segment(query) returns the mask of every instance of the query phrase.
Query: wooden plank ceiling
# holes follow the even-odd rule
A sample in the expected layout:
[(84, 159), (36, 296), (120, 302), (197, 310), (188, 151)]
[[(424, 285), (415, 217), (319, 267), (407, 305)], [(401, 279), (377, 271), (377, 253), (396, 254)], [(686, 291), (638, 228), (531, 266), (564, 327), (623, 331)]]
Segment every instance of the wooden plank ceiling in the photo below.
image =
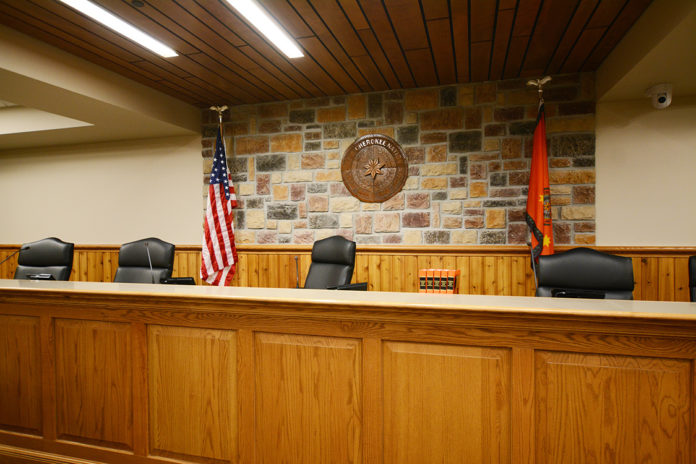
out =
[(263, 0), (259, 2), (296, 39), (306, 56), (287, 60), (223, 0), (96, 0), (100, 5), (173, 47), (180, 56), (164, 60), (55, 0), (0, 0), (0, 23), (197, 106), (206, 107), (212, 104), (240, 104), (502, 79), (596, 70), (652, 0)]

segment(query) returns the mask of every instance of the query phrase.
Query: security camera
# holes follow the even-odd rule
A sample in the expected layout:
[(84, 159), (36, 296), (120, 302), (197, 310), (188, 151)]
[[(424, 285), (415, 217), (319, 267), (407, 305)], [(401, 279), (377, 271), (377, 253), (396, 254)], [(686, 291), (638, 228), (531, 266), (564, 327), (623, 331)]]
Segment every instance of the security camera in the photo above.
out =
[(657, 109), (662, 109), (666, 108), (671, 104), (672, 98), (672, 85), (668, 83), (664, 83), (655, 85), (649, 88), (645, 92), (645, 96), (651, 98), (652, 106)]

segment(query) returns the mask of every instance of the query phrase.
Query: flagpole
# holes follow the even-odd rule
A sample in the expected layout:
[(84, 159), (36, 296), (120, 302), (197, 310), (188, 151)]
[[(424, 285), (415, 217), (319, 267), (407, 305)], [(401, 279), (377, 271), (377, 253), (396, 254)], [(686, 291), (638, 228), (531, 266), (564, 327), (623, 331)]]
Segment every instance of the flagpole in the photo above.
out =
[[(543, 92), (543, 86), (552, 80), (551, 76), (545, 76), (541, 78), (529, 80), (527, 83), (528, 86), (533, 86), (537, 88), (539, 101), (538, 106), (538, 110), (540, 111), (544, 103)], [(530, 247), (530, 252), (531, 266), (533, 270), (535, 285), (538, 289), (537, 271), (533, 245), (533, 241), (530, 239), (528, 243)]]

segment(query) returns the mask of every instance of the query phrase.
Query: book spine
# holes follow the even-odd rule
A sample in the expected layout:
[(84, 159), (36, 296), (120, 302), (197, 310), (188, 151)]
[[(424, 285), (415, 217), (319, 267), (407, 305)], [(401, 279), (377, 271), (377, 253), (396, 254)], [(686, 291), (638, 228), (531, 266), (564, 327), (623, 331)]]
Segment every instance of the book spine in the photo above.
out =
[(426, 272), (426, 293), (433, 293), (434, 291), (434, 270), (432, 269), (427, 269)]
[(426, 293), (427, 289), (426, 274), (426, 270), (424, 269), (420, 269), (419, 272), (419, 293)]

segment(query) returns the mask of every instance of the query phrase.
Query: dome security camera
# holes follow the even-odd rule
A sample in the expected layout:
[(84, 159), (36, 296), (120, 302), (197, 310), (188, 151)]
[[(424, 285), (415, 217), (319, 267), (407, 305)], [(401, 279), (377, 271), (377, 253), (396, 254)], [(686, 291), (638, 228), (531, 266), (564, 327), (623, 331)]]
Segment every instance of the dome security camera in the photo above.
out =
[(662, 109), (666, 108), (671, 104), (672, 98), (672, 85), (667, 83), (655, 85), (649, 88), (645, 92), (645, 96), (651, 98), (651, 102), (653, 107), (657, 109)]

